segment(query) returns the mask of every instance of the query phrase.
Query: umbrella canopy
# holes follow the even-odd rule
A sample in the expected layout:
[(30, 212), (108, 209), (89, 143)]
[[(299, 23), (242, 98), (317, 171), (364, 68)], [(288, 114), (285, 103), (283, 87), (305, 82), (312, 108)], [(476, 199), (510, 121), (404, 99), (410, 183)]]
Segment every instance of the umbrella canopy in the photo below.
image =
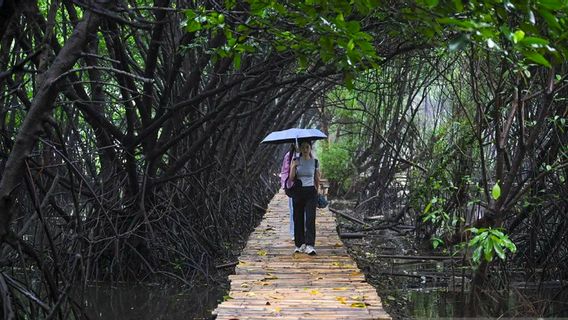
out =
[(310, 129), (292, 128), (285, 130), (272, 132), (262, 140), (262, 143), (276, 144), (287, 143), (293, 143), (298, 141), (296, 140), (318, 140), (328, 138), (324, 133), (317, 129)]

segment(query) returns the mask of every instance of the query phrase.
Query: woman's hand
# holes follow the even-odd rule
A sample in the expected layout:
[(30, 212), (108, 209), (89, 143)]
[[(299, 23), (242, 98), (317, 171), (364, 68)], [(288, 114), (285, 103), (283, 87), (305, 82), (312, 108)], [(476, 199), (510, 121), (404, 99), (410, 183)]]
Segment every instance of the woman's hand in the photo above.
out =
[(291, 167), (291, 169), (293, 168), (295, 169), (296, 168), (298, 164), (298, 160), (297, 159), (293, 159), (291, 163), (290, 169)]
[(298, 162), (295, 158), (291, 163), (290, 168), (290, 179), (295, 179), (296, 173), (296, 168), (298, 164)]

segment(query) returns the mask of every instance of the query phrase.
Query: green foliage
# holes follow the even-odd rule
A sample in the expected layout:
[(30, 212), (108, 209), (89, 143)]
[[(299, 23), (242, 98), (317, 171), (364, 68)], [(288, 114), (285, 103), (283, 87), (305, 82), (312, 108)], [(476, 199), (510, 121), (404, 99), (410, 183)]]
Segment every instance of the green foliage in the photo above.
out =
[[(428, 7), (436, 7), (430, 12), (424, 14), (414, 10), (415, 18), (422, 22), (426, 30), (435, 30), (442, 34), (442, 30), (457, 32), (457, 36), (450, 36), (449, 50), (459, 50), (469, 43), (480, 45), (497, 52), (514, 63), (521, 63), (524, 59), (527, 64), (534, 63), (547, 67), (551, 66), (550, 59), (560, 62), (565, 58), (567, 53), (565, 30), (567, 26), (568, 7), (566, 0), (536, 1), (515, 1), (491, 0), (462, 2), (453, 0), (436, 2)], [(436, 18), (431, 19), (431, 12), (440, 15)]]
[(498, 200), (500, 198), (501, 194), (501, 189), (499, 183), (500, 182), (496, 182), (492, 189), (492, 197), (494, 200)]
[(256, 0), (248, 0), (248, 17), (242, 17), (238, 23), (225, 21), (225, 16), (230, 16), (236, 3), (227, 1), (223, 10), (209, 10), (202, 6), (195, 9), (185, 11), (186, 19), (185, 28), (187, 32), (199, 33), (207, 31), (214, 33), (223, 32), (226, 38), (226, 44), (215, 52), (222, 57), (233, 57), (238, 68), (242, 54), (266, 50), (266, 46), (273, 52), (283, 53), (291, 52), (296, 56), (300, 69), (306, 69), (315, 57), (326, 63), (334, 63), (341, 71), (363, 66), (375, 66), (378, 59), (375, 48), (372, 43), (373, 37), (362, 29), (359, 17), (367, 14), (379, 4), (374, 1), (355, 1), (355, 7), (342, 2), (296, 1), (283, 3), (274, 1)]
[[(474, 195), (478, 193), (477, 184), (470, 178), (474, 173), (467, 165), (465, 157), (476, 154), (476, 148), (471, 142), (473, 133), (470, 126), (464, 123), (449, 119), (430, 133), (435, 140), (431, 146), (431, 153), (425, 164), (428, 170), (426, 174), (417, 170), (411, 172), (411, 179), (420, 182), (410, 187), (410, 203), (416, 212), (419, 212), (421, 221), (428, 224), (433, 230), (434, 235), (431, 239), (434, 248), (447, 245), (440, 239), (452, 236), (456, 231), (463, 228), (465, 215), (464, 211), (469, 206), (474, 205), (479, 201)], [(465, 154), (462, 150), (468, 150), (469, 154)]]
[[(495, 52), (515, 64), (535, 64), (550, 67), (551, 61), (560, 62), (567, 56), (566, 33), (568, 10), (566, 0), (531, 1), (490, 0), (476, 1), (446, 0), (417, 0), (399, 7), (373, 0), (359, 0), (349, 3), (342, 1), (322, 1), (316, 0), (283, 2), (263, 0), (247, 0), (245, 7), (248, 11), (239, 11), (240, 19), (228, 22), (226, 17), (235, 16), (235, 1), (225, 1), (223, 7), (213, 10), (200, 6), (186, 12), (186, 32), (223, 32), (226, 38), (226, 45), (216, 51), (222, 56), (234, 58), (235, 67), (239, 68), (242, 54), (257, 51), (266, 46), (273, 52), (283, 53), (288, 52), (296, 56), (300, 69), (304, 70), (313, 63), (320, 61), (332, 65), (345, 72), (344, 83), (352, 89), (353, 73), (370, 68), (377, 68), (382, 59), (378, 53), (375, 41), (388, 36), (410, 40), (416, 43), (428, 43), (441, 47), (447, 46), (451, 50), (460, 50), (470, 43)], [(386, 30), (375, 30), (364, 24), (383, 25), (387, 22), (398, 27)]]
[(344, 191), (350, 187), (353, 179), (353, 169), (351, 165), (353, 161), (351, 148), (349, 144), (344, 142), (330, 143), (323, 142), (318, 150), (318, 157), (321, 164), (321, 168), (324, 173), (326, 178), (331, 182), (337, 183)]
[(487, 262), (491, 262), (496, 254), (501, 260), (506, 260), (506, 252), (507, 250), (512, 253), (516, 252), (516, 245), (511, 241), (507, 235), (503, 233), (502, 229), (484, 228), (471, 228), (469, 229), (475, 236), (469, 241), (468, 245), (473, 251), (472, 260), (475, 265), (478, 265), (481, 261), (482, 256)]

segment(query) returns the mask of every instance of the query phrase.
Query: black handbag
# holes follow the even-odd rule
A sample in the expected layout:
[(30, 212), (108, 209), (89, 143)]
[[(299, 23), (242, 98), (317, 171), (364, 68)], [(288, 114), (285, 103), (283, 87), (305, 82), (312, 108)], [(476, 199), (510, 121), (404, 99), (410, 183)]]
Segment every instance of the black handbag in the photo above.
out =
[[(290, 188), (284, 188), (285, 193), (288, 197), (293, 198), (296, 194), (298, 190), (302, 187), (302, 183), (301, 180), (296, 178)], [(288, 184), (288, 179), (290, 178), (287, 178), (285, 182), (285, 186), (289, 185)]]
[(328, 201), (324, 195), (322, 194), (318, 194), (317, 205), (318, 208), (324, 208), (328, 206)]

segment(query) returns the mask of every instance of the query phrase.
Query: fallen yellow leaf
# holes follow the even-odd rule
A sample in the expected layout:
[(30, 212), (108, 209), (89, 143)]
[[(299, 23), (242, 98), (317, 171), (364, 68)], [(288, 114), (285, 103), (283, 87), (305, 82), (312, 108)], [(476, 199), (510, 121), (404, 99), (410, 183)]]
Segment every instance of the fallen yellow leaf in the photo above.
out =
[(261, 282), (261, 285), (264, 286), (268, 286), (271, 284), (267, 282)]
[(265, 277), (262, 279), (263, 281), (266, 280), (274, 280), (278, 279), (278, 277), (273, 275), (274, 274), (268, 273), (267, 273)]
[(311, 296), (312, 295), (316, 295), (321, 293), (317, 290), (314, 289), (310, 291)]
[(275, 307), (274, 310), (277, 314), (278, 313), (281, 311), (281, 307)]
[(263, 249), (262, 249), (258, 251), (258, 255), (261, 256), (265, 256), (267, 255), (267, 251)]
[(336, 297), (336, 300), (343, 304), (346, 304), (346, 300), (348, 300), (344, 297)]
[(362, 302), (355, 302), (357, 303), (352, 303), (351, 306), (353, 308), (366, 308), (366, 304)]
[(333, 290), (338, 291), (345, 291), (349, 288), (343, 287), (336, 287), (338, 288), (333, 288)]

